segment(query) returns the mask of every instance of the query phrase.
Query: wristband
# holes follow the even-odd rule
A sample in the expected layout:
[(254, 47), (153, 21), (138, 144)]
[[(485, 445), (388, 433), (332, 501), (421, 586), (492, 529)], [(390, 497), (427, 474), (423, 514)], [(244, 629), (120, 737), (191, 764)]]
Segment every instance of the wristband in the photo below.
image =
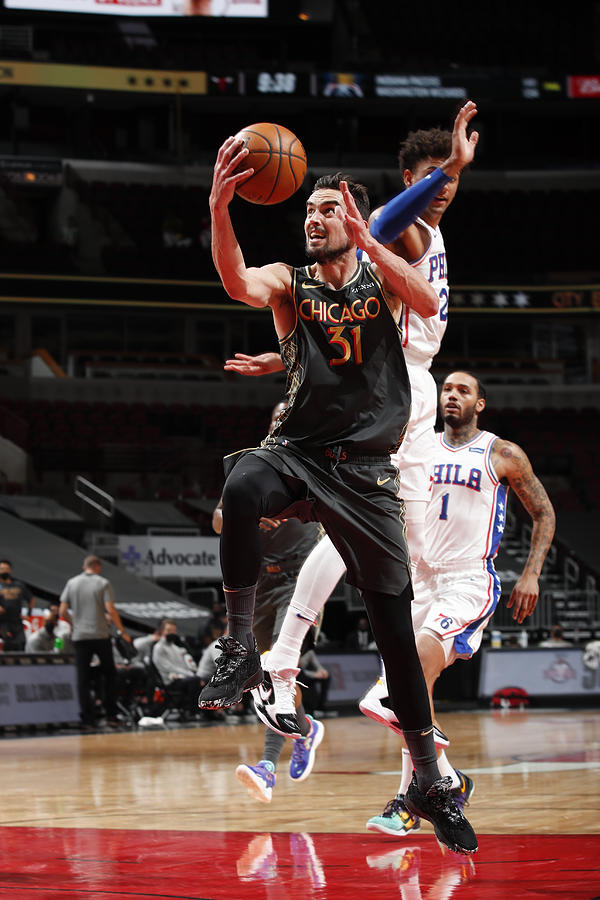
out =
[(451, 182), (454, 178), (445, 174), (442, 169), (438, 168), (399, 194), (386, 204), (379, 215), (370, 225), (370, 232), (375, 239), (384, 244), (390, 243), (394, 240), (423, 212), (445, 184)]

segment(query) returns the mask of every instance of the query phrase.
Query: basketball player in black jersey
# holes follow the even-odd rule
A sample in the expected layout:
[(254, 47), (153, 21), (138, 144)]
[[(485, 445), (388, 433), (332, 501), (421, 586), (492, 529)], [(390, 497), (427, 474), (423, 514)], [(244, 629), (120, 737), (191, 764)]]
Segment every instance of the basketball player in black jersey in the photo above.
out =
[[(282, 263), (247, 269), (227, 209), (237, 187), (254, 171), (235, 171), (247, 154), (240, 141), (229, 137), (218, 152), (210, 198), (213, 260), (229, 296), (257, 308), (270, 307), (287, 372), (287, 408), (261, 447), (226, 458), (227, 478), (223, 493), (222, 567), (230, 633), (215, 674), (199, 697), (200, 708), (219, 708), (237, 703), (243, 691), (258, 685), (263, 678), (252, 629), (255, 592), (261, 557), (259, 518), (296, 516), (321, 522), (347, 566), (347, 581), (361, 589), (378, 647), (386, 666), (391, 701), (413, 759), (416, 774), (405, 797), (412, 812), (431, 821), (438, 839), (455, 851), (469, 853), (477, 850), (477, 838), (451, 796), (448, 782), (439, 775), (427, 692), (415, 644), (410, 608), (412, 596), (402, 503), (397, 498), (397, 471), (388, 457), (401, 443), (410, 411), (410, 387), (398, 327), (404, 301), (425, 318), (436, 313), (439, 299), (422, 275), (371, 236), (366, 223), (369, 211), (366, 189), (337, 175), (319, 178), (308, 201), (304, 228), (310, 265), (300, 270)], [(357, 246), (367, 252), (371, 263), (356, 262)]]

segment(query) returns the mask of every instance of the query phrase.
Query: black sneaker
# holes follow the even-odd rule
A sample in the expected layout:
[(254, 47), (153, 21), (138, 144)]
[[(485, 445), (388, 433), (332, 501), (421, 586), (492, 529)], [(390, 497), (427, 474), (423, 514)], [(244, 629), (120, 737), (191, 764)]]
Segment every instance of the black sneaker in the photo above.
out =
[(425, 794), (420, 791), (417, 783), (415, 773), (404, 797), (405, 806), (414, 814), (431, 822), (439, 842), (443, 844), (454, 852), (465, 854), (475, 853), (478, 848), (477, 838), (473, 829), (458, 807), (451, 791), (452, 779), (448, 776), (441, 778), (434, 783)]
[(263, 680), (263, 674), (260, 662), (260, 658), (255, 641), (253, 651), (248, 651), (242, 644), (230, 637), (223, 637), (218, 642), (221, 653), (216, 660), (216, 672), (202, 690), (198, 702), (199, 709), (219, 709), (233, 706), (240, 701), (244, 692), (258, 685)]

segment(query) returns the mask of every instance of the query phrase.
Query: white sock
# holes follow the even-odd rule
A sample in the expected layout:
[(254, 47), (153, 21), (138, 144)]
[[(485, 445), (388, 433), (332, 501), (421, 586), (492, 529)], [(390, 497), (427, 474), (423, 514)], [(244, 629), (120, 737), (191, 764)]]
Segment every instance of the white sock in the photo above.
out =
[(403, 747), (402, 750), (402, 770), (400, 786), (399, 785), (398, 794), (405, 794), (412, 779), (413, 767), (412, 759), (409, 750)]
[(297, 667), (303, 640), (310, 626), (315, 622), (318, 615), (331, 593), (346, 570), (344, 562), (326, 534), (308, 556), (299, 573), (295, 589), (278, 638), (269, 654), (267, 665), (269, 671)]
[(448, 776), (452, 777), (452, 788), (456, 788), (460, 786), (460, 780), (455, 770), (447, 758), (445, 751), (442, 751), (437, 760), (441, 777)]

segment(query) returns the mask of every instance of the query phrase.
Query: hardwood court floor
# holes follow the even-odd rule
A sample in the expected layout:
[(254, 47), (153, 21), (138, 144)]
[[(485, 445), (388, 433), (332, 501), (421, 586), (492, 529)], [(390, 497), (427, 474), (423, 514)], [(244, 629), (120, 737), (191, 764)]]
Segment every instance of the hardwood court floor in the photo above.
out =
[(364, 826), (395, 794), (399, 780), (399, 741), (391, 732), (360, 716), (324, 720), (326, 731), (311, 777), (298, 785), (287, 778), (288, 747), (284, 748), (271, 804), (262, 804), (249, 797), (233, 774), (239, 762), (255, 763), (261, 757), (263, 729), (257, 724), (1, 740), (2, 774), (0, 897), (10, 900), (58, 900), (144, 898), (307, 900), (369, 896), (410, 900), (448, 900), (452, 898), (600, 898), (600, 712), (555, 710), (444, 713), (439, 722), (452, 739), (449, 758), (475, 780), (476, 788), (467, 813), (479, 836), (480, 850), (472, 859), (441, 852), (427, 822), (418, 833), (401, 839), (366, 832)]

